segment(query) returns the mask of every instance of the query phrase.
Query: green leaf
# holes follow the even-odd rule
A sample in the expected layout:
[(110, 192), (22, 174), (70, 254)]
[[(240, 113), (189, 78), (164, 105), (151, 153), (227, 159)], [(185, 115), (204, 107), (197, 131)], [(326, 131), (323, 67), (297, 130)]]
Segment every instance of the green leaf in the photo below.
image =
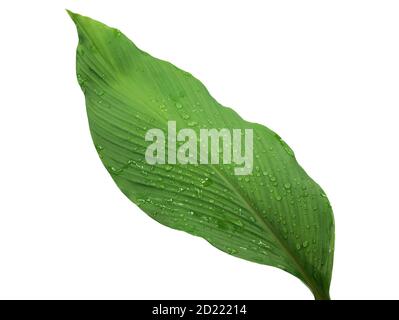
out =
[[(101, 160), (122, 192), (152, 218), (164, 225), (201, 237), (217, 248), (233, 256), (282, 269), (299, 278), (310, 288), (316, 299), (328, 299), (332, 271), (334, 244), (334, 221), (331, 207), (325, 194), (318, 184), (314, 182), (298, 164), (291, 149), (276, 133), (261, 125), (245, 121), (231, 109), (222, 106), (211, 96), (202, 83), (188, 73), (167, 62), (155, 58), (138, 48), (121, 32), (89, 18), (69, 12), (77, 27), (79, 38), (77, 53), (77, 77), (86, 99), (86, 106), (91, 134)], [(177, 130), (189, 127), (199, 134), (201, 128), (253, 130), (253, 170), (247, 175), (237, 175), (238, 164), (171, 164), (149, 164), (145, 157), (146, 149), (154, 142), (145, 140), (146, 132), (154, 127), (168, 133), (168, 121), (176, 121)], [(166, 159), (176, 151), (172, 147), (166, 155)], [(182, 146), (180, 141), (175, 148)]]

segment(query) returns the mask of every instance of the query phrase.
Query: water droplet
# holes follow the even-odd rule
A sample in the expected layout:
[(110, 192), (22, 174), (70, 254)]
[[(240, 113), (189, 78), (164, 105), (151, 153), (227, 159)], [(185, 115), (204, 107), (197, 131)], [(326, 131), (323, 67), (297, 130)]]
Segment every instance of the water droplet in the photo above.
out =
[(137, 163), (133, 160), (128, 160), (127, 164), (130, 166), (133, 166)]
[(109, 169), (110, 173), (116, 175), (120, 174), (123, 170), (115, 167), (113, 166), (112, 165)]
[(183, 105), (182, 104), (177, 102), (175, 105), (177, 109), (182, 109), (183, 107)]
[(102, 96), (106, 93), (101, 89), (96, 89), (94, 90), (97, 95), (100, 96)]
[(146, 200), (144, 199), (137, 199), (137, 204), (140, 208), (141, 207), (146, 203)]
[(266, 248), (270, 249), (270, 246), (264, 242), (260, 240), (258, 241), (258, 245)]
[(284, 186), (286, 190), (287, 188), (287, 190), (291, 188), (291, 184), (289, 183), (285, 183)]
[(293, 151), (287, 144), (279, 135), (275, 134), (275, 136), (279, 141), (281, 145), (286, 152), (286, 153), (292, 157), (294, 157), (294, 153)]
[(243, 226), (243, 224), (241, 220), (236, 220), (232, 222), (234, 223), (234, 224), (241, 227)]
[(205, 178), (201, 180), (201, 184), (203, 187), (207, 187), (213, 184), (212, 180), (207, 177), (208, 178)]
[(304, 241), (302, 245), (304, 248), (308, 247), (309, 243), (308, 241)]

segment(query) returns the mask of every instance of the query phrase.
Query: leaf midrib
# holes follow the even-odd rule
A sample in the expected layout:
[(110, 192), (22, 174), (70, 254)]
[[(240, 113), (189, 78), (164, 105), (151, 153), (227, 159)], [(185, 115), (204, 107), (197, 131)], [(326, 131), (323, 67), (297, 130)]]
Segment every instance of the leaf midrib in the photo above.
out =
[(238, 195), (241, 200), (248, 211), (258, 218), (261, 224), (261, 226), (266, 232), (270, 233), (272, 237), (291, 260), (299, 272), (306, 285), (310, 288), (313, 293), (318, 296), (323, 296), (324, 294), (316, 283), (306, 271), (302, 265), (298, 260), (295, 255), (290, 249), (289, 247), (284, 244), (284, 242), (267, 220), (254, 208), (246, 198), (220, 171), (216, 166), (215, 171), (218, 175), (228, 186), (234, 193)]

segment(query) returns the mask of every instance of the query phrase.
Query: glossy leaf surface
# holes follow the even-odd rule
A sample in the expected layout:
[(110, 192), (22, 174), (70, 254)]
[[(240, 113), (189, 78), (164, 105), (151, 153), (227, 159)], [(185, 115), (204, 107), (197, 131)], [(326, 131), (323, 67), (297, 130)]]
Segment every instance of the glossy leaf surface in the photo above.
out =
[[(299, 278), (310, 288), (317, 299), (328, 299), (333, 262), (334, 240), (334, 224), (332, 210), (326, 195), (317, 183), (313, 181), (296, 161), (294, 153), (284, 141), (274, 132), (262, 125), (245, 121), (234, 110), (222, 106), (211, 96), (202, 83), (186, 72), (167, 62), (155, 58), (139, 49), (121, 32), (89, 18), (68, 12), (78, 28), (79, 42), (77, 53), (77, 77), (86, 99), (86, 105), (91, 134), (101, 160), (122, 192), (146, 213), (161, 224), (201, 237), (217, 248), (231, 255), (251, 261), (280, 268)], [(167, 134), (169, 121), (176, 121), (177, 130), (189, 127), (199, 134), (201, 128), (253, 130), (253, 163), (251, 175), (236, 175), (237, 164), (148, 164), (145, 158), (146, 149), (152, 143), (144, 139), (149, 129), (158, 128)], [(243, 79), (242, 86), (251, 85), (248, 81)]]

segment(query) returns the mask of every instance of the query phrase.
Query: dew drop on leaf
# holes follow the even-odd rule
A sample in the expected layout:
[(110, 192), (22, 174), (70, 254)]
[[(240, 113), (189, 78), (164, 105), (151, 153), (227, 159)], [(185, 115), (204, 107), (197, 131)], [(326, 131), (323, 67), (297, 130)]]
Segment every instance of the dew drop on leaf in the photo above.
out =
[(213, 183), (211, 179), (207, 177), (201, 180), (201, 184), (203, 187), (207, 187), (212, 185)]

